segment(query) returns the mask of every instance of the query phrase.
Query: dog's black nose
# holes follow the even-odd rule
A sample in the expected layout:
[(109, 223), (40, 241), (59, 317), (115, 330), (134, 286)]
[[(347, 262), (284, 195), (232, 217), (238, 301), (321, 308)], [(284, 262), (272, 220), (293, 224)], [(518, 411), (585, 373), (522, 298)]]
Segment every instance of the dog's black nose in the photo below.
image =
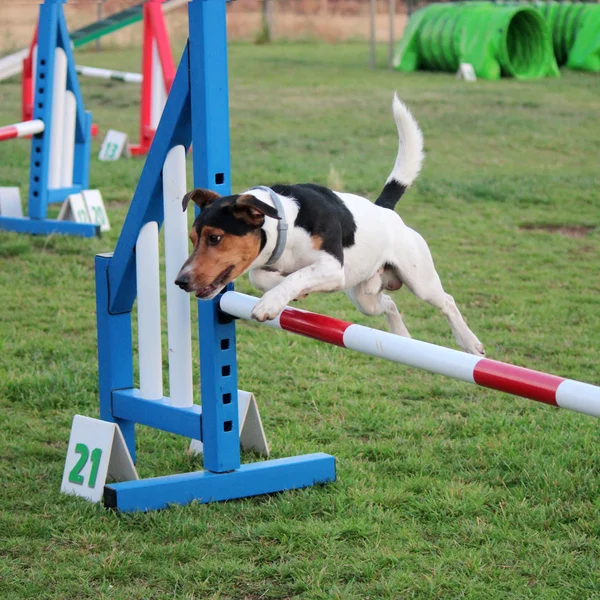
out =
[(190, 278), (186, 275), (179, 274), (175, 280), (175, 284), (183, 290), (188, 292), (189, 279)]

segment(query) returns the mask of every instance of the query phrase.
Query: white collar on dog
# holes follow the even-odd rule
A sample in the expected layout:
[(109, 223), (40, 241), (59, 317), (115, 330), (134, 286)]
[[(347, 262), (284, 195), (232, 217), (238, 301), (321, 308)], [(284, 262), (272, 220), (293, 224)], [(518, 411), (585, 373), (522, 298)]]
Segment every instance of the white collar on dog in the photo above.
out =
[(272, 266), (282, 255), (286, 245), (287, 239), (288, 226), (283, 205), (277, 194), (270, 188), (265, 186), (264, 186), (257, 186), (248, 191), (256, 190), (260, 190), (268, 193), (280, 218), (277, 222), (277, 240), (273, 251), (270, 257), (263, 267), (266, 267)]

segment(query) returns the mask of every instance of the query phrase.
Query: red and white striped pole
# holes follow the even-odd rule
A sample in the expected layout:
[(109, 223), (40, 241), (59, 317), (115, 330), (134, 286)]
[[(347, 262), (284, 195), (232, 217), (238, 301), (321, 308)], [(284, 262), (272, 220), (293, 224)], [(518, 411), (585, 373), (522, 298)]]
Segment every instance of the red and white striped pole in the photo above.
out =
[[(463, 352), (400, 336), (310, 312), (288, 307), (276, 319), (263, 323), (266, 325), (367, 354), (500, 391), (600, 418), (600, 387), (513, 365), (471, 355)], [(226, 292), (220, 299), (220, 309), (225, 313), (238, 318), (249, 320), (252, 309), (259, 299), (235, 292)]]
[(3, 141), (12, 139), (25, 137), (43, 132), (45, 127), (42, 120), (37, 119), (18, 123), (6, 126), (0, 127), (0, 141)]

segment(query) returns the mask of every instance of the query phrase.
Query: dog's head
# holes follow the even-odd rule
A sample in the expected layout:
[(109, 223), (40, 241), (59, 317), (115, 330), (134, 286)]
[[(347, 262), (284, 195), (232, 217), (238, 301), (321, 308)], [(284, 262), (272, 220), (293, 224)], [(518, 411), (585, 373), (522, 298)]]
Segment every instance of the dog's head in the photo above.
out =
[(244, 273), (259, 255), (264, 245), (264, 234), (261, 229), (266, 217), (279, 219), (276, 209), (266, 204), (250, 194), (235, 195), (223, 197), (210, 190), (196, 189), (186, 194), (181, 205), (185, 211), (190, 201), (194, 202), (201, 210), (192, 227), (190, 238), (194, 246), (191, 254), (180, 270), (175, 282), (184, 291), (195, 293), (196, 297), (204, 299), (213, 298), (229, 283)]

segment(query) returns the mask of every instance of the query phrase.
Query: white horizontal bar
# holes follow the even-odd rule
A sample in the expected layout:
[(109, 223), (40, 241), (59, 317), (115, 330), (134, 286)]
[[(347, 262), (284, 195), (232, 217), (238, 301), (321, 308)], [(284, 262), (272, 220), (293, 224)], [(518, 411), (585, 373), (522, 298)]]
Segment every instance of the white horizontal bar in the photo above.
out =
[(480, 361), (481, 357), (476, 356), (452, 349), (443, 347), (359, 325), (353, 324), (343, 333), (344, 347), (366, 354), (400, 363), (471, 383), (475, 383), (473, 373), (476, 364)]
[(556, 391), (556, 401), (559, 407), (568, 409), (596, 417), (600, 417), (600, 388), (596, 386), (582, 382), (567, 379), (560, 384)]
[(81, 76), (111, 80), (115, 80), (130, 83), (142, 83), (143, 79), (142, 74), (136, 73), (119, 71), (93, 67), (76, 65), (76, 72)]
[(19, 138), (40, 133), (44, 131), (45, 127), (43, 120), (35, 119), (37, 120), (26, 121), (6, 126), (0, 127), (0, 141), (5, 140)]
[[(229, 291), (224, 293), (221, 297), (219, 305), (222, 311), (232, 316), (246, 320), (251, 320), (251, 312), (256, 303), (260, 300), (258, 298), (237, 292)], [(280, 320), (280, 315), (274, 319), (263, 323), (262, 324), (272, 328), (281, 329)]]

